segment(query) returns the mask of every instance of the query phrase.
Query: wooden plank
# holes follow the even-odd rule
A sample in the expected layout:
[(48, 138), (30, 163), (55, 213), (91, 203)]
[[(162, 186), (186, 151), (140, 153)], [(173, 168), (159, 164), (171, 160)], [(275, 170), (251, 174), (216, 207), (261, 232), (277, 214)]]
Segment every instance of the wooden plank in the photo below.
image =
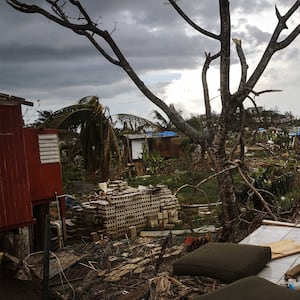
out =
[[(152, 238), (160, 237), (164, 237), (169, 235), (171, 231), (172, 235), (177, 235), (190, 234), (192, 230), (188, 229), (183, 229), (181, 230), (171, 230), (151, 231), (141, 231), (140, 233), (140, 237), (154, 237)], [(207, 225), (209, 226), (205, 226), (193, 229), (194, 233), (198, 233), (215, 232), (218, 230), (214, 225)]]
[(271, 248), (272, 254), (272, 260), (295, 254), (298, 253), (300, 253), (300, 243), (293, 240), (283, 240), (275, 242), (266, 244), (265, 245), (265, 246), (269, 246)]
[(284, 226), (282, 227), (295, 227), (300, 228), (300, 224), (287, 222), (283, 222), (270, 220), (263, 220), (262, 224), (265, 225)]

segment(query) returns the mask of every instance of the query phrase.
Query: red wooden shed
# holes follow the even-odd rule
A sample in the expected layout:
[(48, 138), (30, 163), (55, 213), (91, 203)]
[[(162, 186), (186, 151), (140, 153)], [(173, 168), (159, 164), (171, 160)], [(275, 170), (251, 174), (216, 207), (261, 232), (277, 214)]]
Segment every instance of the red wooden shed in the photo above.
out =
[[(26, 251), (35, 250), (40, 250), (42, 247), (45, 222), (45, 216), (49, 209), (49, 203), (56, 200), (59, 208), (59, 213), (60, 221), (64, 223), (64, 201), (58, 201), (62, 193), (62, 179), (59, 148), (57, 130), (49, 129), (23, 128), (21, 105), (33, 105), (31, 102), (25, 101), (25, 99), (0, 93), (0, 251), (3, 251), (3, 241), (10, 234), (14, 235), (14, 240), (21, 239), (26, 236)], [(13, 244), (12, 249), (16, 247)], [(21, 231), (23, 232), (17, 236)]]
[(25, 143), (22, 120), (21, 105), (28, 105), (32, 106), (33, 104), (21, 98), (0, 94), (0, 231), (11, 229), (27, 225), (33, 222), (29, 180), (28, 165), (26, 154)]

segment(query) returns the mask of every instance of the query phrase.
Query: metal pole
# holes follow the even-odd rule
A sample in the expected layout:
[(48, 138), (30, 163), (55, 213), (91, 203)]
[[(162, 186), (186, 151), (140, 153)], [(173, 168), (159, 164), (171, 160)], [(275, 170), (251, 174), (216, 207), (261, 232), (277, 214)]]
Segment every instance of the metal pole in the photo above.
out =
[(44, 232), (44, 255), (43, 274), (43, 300), (49, 300), (49, 269), (50, 249), (50, 224), (49, 209), (49, 205), (50, 204), (46, 205), (45, 223)]

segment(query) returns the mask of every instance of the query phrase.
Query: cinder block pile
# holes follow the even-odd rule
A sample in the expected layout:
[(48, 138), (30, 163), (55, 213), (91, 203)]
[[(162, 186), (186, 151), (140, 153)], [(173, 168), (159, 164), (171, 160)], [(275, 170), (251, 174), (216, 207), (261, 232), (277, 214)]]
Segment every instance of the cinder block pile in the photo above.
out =
[(118, 180), (108, 183), (106, 191), (101, 191), (90, 196), (87, 202), (83, 202), (81, 208), (76, 208), (74, 212), (76, 223), (84, 226), (104, 229), (107, 236), (118, 237), (123, 236), (134, 228), (138, 231), (147, 227), (154, 228), (160, 226), (168, 227), (173, 227), (181, 222), (178, 218), (178, 210), (180, 206), (178, 200), (165, 185), (158, 185), (155, 187), (150, 187), (140, 186), (136, 188), (129, 187), (127, 182)]

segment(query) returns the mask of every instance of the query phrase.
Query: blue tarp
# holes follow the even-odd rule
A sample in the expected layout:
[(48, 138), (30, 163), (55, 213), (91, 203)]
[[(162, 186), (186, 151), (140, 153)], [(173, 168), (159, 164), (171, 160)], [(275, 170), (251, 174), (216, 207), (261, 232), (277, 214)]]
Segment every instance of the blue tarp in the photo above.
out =
[(170, 131), (166, 131), (158, 133), (158, 136), (163, 137), (172, 137), (177, 136), (176, 132)]

